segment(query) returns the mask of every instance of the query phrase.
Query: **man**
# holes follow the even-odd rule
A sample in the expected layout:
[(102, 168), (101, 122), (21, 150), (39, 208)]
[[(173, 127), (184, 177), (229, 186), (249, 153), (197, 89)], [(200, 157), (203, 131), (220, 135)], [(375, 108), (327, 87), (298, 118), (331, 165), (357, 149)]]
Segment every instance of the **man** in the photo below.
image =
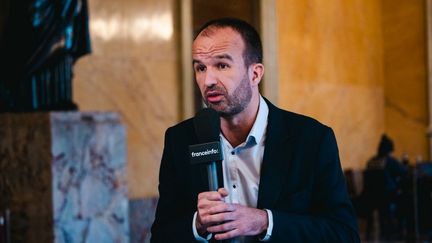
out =
[(199, 32), (193, 43), (193, 62), (196, 80), (206, 105), (220, 113), (221, 131), (220, 138), (225, 158), (219, 165), (223, 175), (223, 187), (216, 192), (209, 192), (205, 166), (190, 165), (187, 146), (199, 143), (193, 128), (193, 119), (189, 119), (167, 130), (165, 137), (165, 145), (161, 164), (159, 190), (160, 194), (155, 221), (152, 227), (152, 242), (204, 242), (216, 240), (230, 240), (226, 242), (359, 242), (355, 217), (352, 206), (346, 192), (345, 181), (341, 170), (335, 138), (331, 129), (310, 118), (278, 109), (260, 95), (258, 86), (264, 73), (261, 42), (258, 34), (250, 25), (241, 20), (226, 18), (208, 22)]
[(377, 154), (367, 161), (367, 167), (363, 175), (363, 198), (365, 199), (366, 213), (366, 240), (371, 239), (374, 225), (374, 213), (376, 209), (379, 215), (378, 219), (380, 232), (380, 238), (386, 240), (391, 240), (397, 237), (398, 232), (396, 212), (403, 208), (398, 208), (398, 202), (401, 203), (404, 195), (402, 195), (402, 181), (405, 181), (407, 170), (392, 154), (394, 150), (394, 143), (386, 134), (382, 134), (377, 151)]

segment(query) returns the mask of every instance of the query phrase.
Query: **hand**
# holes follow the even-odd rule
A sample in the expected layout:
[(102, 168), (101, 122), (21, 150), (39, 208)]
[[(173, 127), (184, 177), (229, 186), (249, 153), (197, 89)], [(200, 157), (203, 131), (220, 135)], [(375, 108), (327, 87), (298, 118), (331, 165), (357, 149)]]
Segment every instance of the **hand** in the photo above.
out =
[(215, 239), (220, 240), (228, 239), (240, 236), (246, 236), (257, 235), (265, 231), (268, 226), (267, 212), (264, 210), (248, 207), (237, 204), (229, 204), (224, 202), (224, 198), (229, 194), (225, 189), (221, 188), (216, 192), (206, 192), (198, 194), (198, 215), (196, 223), (197, 230), (202, 234), (207, 231), (215, 234)]
[(223, 240), (232, 238), (240, 236), (249, 236), (258, 235), (267, 230), (268, 225), (268, 221), (267, 212), (264, 210), (253, 208), (248, 207), (237, 204), (226, 204), (226, 211), (217, 215), (212, 216), (223, 222), (222, 224), (214, 225), (207, 228), (207, 231), (215, 234), (215, 240)]
[(207, 227), (216, 224), (221, 223), (218, 221), (213, 221), (210, 217), (211, 215), (217, 213), (221, 213), (214, 210), (219, 206), (225, 204), (224, 199), (228, 194), (225, 188), (220, 188), (217, 192), (213, 191), (200, 193), (198, 196), (197, 215), (196, 227), (198, 232), (202, 235), (207, 231)]

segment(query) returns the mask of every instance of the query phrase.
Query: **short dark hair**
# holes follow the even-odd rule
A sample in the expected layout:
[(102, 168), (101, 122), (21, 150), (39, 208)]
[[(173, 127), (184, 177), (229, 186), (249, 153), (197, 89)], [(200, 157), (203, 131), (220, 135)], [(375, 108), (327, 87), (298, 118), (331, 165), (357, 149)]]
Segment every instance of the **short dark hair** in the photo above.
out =
[(196, 35), (194, 39), (196, 39), (201, 33), (207, 29), (212, 27), (219, 28), (223, 28), (228, 27), (239, 33), (245, 44), (245, 49), (243, 55), (244, 60), (246, 67), (254, 63), (262, 63), (263, 54), (262, 53), (262, 45), (260, 37), (258, 33), (254, 27), (245, 21), (235, 18), (220, 18), (218, 19), (211, 20), (203, 25), (199, 30)]

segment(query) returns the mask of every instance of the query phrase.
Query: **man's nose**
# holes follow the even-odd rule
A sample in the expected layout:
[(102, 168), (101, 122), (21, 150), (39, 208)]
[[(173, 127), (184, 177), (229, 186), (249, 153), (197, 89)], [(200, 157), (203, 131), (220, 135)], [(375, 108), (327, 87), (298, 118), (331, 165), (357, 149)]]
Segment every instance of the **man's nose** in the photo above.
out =
[(217, 84), (217, 78), (215, 74), (211, 70), (207, 70), (206, 74), (205, 72), (204, 82), (205, 86), (210, 87), (216, 84)]

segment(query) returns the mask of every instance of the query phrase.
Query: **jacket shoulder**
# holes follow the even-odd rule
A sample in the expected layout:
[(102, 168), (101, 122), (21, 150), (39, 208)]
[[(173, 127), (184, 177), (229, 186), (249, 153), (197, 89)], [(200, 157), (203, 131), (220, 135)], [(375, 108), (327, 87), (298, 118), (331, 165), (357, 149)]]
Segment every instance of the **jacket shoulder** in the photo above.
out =
[(189, 118), (189, 119), (182, 121), (172, 126), (167, 129), (166, 133), (181, 133), (190, 132), (194, 130), (193, 119), (194, 118)]
[(176, 144), (176, 146), (180, 146), (180, 144), (184, 145), (184, 146), (197, 143), (197, 140), (194, 127), (193, 118), (190, 118), (168, 128), (165, 133), (165, 146), (168, 143)]
[[(270, 119), (279, 119), (283, 126), (287, 127), (291, 134), (301, 135), (305, 132), (310, 133), (308, 132), (317, 133), (325, 133), (330, 131), (333, 132), (330, 127), (322, 123), (314, 118), (301, 114), (281, 109), (273, 105), (272, 110), (270, 117)], [(273, 112), (274, 117), (271, 117)]]

